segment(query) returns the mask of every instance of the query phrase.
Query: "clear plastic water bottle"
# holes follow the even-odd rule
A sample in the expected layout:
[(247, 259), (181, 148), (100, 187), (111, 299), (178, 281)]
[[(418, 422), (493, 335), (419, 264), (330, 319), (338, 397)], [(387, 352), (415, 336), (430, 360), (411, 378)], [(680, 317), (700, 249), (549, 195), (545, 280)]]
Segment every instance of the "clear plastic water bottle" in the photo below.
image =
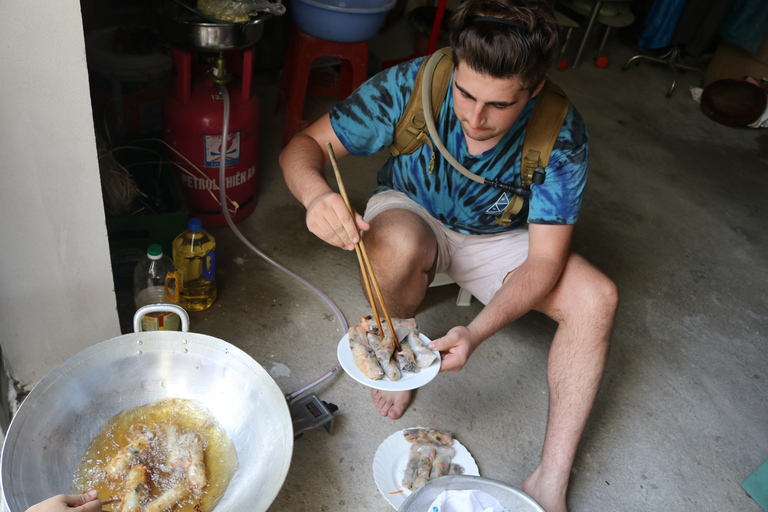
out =
[(215, 276), (215, 253), (216, 243), (214, 238), (203, 229), (200, 219), (193, 218), (188, 221), (188, 229), (176, 237), (173, 242), (173, 261), (179, 272), (181, 281), (179, 305), (187, 311), (200, 311), (209, 308), (217, 298), (217, 290)]
[[(176, 305), (179, 301), (179, 275), (171, 259), (163, 254), (162, 247), (158, 244), (151, 244), (148, 248), (147, 253), (138, 263), (134, 272), (134, 302), (137, 310), (145, 305), (171, 303)], [(165, 330), (181, 331), (181, 320), (178, 315), (169, 311), (148, 314), (143, 317), (141, 323), (142, 331)]]

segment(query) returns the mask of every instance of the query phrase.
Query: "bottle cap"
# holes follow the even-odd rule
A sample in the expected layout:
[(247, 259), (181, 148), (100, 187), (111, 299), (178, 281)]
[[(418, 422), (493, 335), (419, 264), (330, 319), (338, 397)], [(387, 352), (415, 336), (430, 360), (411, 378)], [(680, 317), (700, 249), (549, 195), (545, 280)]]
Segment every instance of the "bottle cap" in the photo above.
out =
[(155, 260), (160, 259), (163, 255), (163, 251), (161, 245), (157, 244), (152, 244), (148, 246), (147, 254), (149, 258)]
[(196, 232), (201, 230), (201, 226), (202, 224), (200, 219), (198, 218), (191, 218), (188, 222), (188, 229), (191, 231)]

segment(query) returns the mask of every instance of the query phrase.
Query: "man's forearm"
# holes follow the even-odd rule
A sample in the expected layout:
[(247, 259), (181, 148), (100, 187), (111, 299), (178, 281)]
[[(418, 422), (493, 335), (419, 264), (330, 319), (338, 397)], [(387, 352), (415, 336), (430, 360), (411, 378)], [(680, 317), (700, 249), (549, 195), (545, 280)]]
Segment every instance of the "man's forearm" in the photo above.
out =
[(304, 134), (298, 134), (280, 154), (280, 163), (287, 186), (293, 195), (307, 208), (319, 197), (332, 191), (325, 178), (325, 171), (326, 161), (325, 154), (314, 139)]
[(517, 269), (508, 276), (503, 285), (493, 298), (471, 323), (467, 327), (471, 334), (476, 346), (497, 332), (505, 326), (514, 321), (536, 307), (555, 287), (563, 271), (564, 265), (555, 260), (547, 258), (529, 258)]

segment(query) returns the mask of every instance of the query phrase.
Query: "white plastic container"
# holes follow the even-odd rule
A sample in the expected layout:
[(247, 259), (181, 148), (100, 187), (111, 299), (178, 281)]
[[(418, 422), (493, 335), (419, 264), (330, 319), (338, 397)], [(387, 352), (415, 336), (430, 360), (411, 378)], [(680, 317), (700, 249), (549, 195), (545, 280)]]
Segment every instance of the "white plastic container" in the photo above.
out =
[[(158, 244), (153, 244), (148, 247), (147, 253), (138, 263), (134, 272), (134, 302), (137, 310), (144, 306), (159, 304), (179, 304), (179, 275), (171, 259), (163, 254), (162, 247)], [(170, 311), (160, 311), (144, 315), (141, 321), (141, 331), (168, 330), (181, 331), (181, 320), (177, 314)]]

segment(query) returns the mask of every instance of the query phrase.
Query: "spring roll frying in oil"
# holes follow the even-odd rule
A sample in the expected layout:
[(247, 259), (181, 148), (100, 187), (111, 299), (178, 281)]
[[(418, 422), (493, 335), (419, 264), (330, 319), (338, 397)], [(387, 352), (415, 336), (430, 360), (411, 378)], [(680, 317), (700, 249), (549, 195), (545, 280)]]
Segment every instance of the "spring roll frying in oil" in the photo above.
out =
[(144, 512), (165, 512), (189, 496), (190, 490), (186, 483), (179, 483), (165, 492), (156, 499), (147, 505)]
[(193, 493), (199, 496), (207, 484), (206, 468), (204, 459), (205, 455), (204, 447), (202, 441), (196, 436), (192, 434), (188, 434), (189, 438), (188, 451), (189, 455), (189, 459), (187, 467), (187, 480), (188, 486)]
[(113, 480), (118, 480), (124, 477), (126, 473), (133, 464), (137, 463), (141, 456), (147, 449), (150, 443), (149, 435), (142, 433), (137, 435), (129, 441), (128, 445), (124, 448), (109, 462), (105, 468), (105, 472), (108, 479)]
[(125, 493), (123, 497), (120, 512), (140, 512), (141, 508), (140, 503), (145, 484), (146, 476), (146, 466), (142, 464), (137, 464), (131, 468), (125, 482)]

